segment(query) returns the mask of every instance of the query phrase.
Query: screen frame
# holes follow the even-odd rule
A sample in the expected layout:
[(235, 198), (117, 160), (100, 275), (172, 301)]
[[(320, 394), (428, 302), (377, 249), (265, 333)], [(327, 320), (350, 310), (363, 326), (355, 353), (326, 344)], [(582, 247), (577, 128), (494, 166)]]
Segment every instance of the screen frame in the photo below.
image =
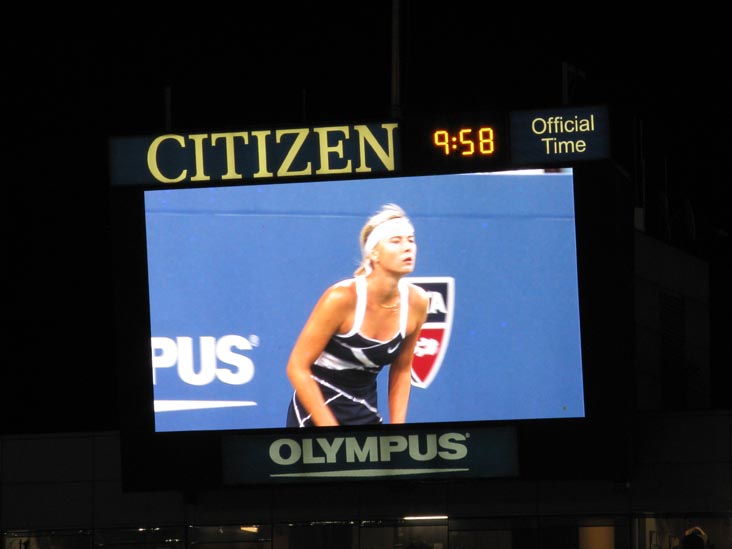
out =
[[(525, 479), (588, 476), (602, 478), (624, 476), (626, 446), (624, 433), (629, 415), (630, 392), (627, 386), (630, 359), (627, 351), (615, 349), (603, 358), (594, 345), (607, 337), (602, 332), (612, 328), (632, 342), (632, 305), (619, 290), (608, 292), (602, 288), (610, 281), (627, 285), (632, 267), (631, 251), (632, 225), (626, 217), (629, 194), (611, 161), (594, 161), (590, 163), (570, 162), (559, 163), (574, 171), (575, 212), (585, 417), (578, 418), (473, 422), (446, 426), (460, 429), (471, 428), (486, 432), (509, 427), (515, 435), (517, 469), (507, 476)], [(124, 486), (131, 490), (183, 488), (189, 490), (217, 488), (227, 485), (223, 470), (225, 438), (242, 433), (219, 431), (195, 431), (156, 433), (154, 428), (153, 391), (150, 375), (151, 355), (149, 345), (130, 345), (130, 341), (149, 342), (150, 334), (143, 191), (151, 186), (130, 188), (113, 187), (110, 201), (115, 280), (115, 344), (117, 361)], [(578, 440), (601, 439), (609, 436), (613, 446), (600, 456)], [(564, 450), (556, 452), (554, 459), (537, 458), (543, 447), (556, 442), (564, 445)], [(359, 428), (329, 428), (334, 436), (357, 432)], [(411, 433), (428, 432), (434, 426), (419, 424), (408, 427)], [(614, 375), (602, 367), (619, 358), (621, 362)], [(601, 321), (592, 310), (599, 302), (608, 314)], [(399, 431), (398, 426), (384, 425), (378, 428), (385, 433)], [(421, 168), (415, 175), (444, 171)], [(403, 171), (378, 177), (407, 176)], [(604, 252), (599, 251), (598, 240), (607, 245)], [(608, 390), (616, 396), (615, 400), (603, 396)], [(300, 483), (303, 479), (290, 479), (284, 483)], [(588, 454), (593, 454), (594, 465), (589, 464)], [(598, 184), (607, 191), (597, 193)], [(196, 475), (186, 474), (190, 470), (199, 471)], [(329, 178), (307, 177), (314, 181)], [(449, 173), (462, 173), (450, 167)], [(262, 184), (279, 184), (277, 180)], [(214, 186), (227, 186), (218, 181)], [(613, 255), (617, 262), (610, 264)]]

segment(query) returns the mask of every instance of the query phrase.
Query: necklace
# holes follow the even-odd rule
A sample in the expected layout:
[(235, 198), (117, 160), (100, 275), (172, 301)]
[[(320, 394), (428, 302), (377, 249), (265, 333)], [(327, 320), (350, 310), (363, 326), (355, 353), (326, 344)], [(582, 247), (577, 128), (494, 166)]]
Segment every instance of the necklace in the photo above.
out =
[(388, 309), (392, 310), (397, 308), (400, 304), (400, 302), (398, 299), (397, 302), (395, 304), (391, 305), (385, 305), (380, 303), (379, 305), (381, 308)]

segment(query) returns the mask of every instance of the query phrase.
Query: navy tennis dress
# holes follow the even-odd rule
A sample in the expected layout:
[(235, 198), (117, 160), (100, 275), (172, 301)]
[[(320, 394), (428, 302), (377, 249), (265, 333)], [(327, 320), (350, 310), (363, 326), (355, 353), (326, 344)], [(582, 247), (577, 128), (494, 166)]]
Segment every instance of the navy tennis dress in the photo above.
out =
[[(341, 425), (360, 425), (379, 424), (384, 421), (377, 408), (377, 376), (380, 371), (395, 360), (405, 338), (408, 312), (408, 284), (403, 280), (399, 282), (400, 298), (400, 319), (398, 332), (389, 341), (380, 341), (363, 336), (360, 331), (366, 309), (366, 279), (362, 275), (355, 278), (357, 297), (356, 312), (352, 329), (346, 334), (334, 335), (312, 367), (311, 377), (319, 384), (326, 403), (330, 408)], [(313, 425), (309, 415), (299, 401), (295, 392), (290, 402), (287, 418), (287, 427), (305, 427)]]

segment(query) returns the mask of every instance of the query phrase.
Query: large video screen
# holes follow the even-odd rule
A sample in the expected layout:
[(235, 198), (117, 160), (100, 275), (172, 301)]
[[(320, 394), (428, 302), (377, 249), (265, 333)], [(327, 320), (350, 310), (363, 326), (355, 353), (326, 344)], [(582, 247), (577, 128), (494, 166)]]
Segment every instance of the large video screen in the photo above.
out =
[[(154, 428), (156, 432), (280, 429), (287, 427), (288, 408), (295, 392), (286, 370), (294, 345), (320, 297), (331, 285), (352, 279), (363, 257), (358, 237), (365, 222), (385, 204), (397, 204), (404, 210), (413, 228), (416, 247), (411, 268), (403, 279), (423, 289), (430, 302), (414, 348), (406, 424), (417, 424), (585, 417), (579, 309), (573, 170), (563, 169), (333, 181), (304, 181), (264, 185), (146, 190), (144, 196), (151, 338), (151, 378), (154, 400)], [(377, 407), (385, 425), (390, 423), (389, 365), (377, 371)]]

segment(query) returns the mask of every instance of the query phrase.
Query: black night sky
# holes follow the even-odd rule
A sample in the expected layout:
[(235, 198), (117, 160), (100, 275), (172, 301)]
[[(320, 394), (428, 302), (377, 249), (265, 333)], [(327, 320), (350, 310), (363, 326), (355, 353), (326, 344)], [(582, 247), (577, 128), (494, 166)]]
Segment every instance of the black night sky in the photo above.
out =
[(634, 183), (638, 206), (646, 206), (648, 233), (710, 263), (713, 360), (730, 359), (721, 325), (729, 310), (729, 176), (722, 168), (730, 153), (730, 86), (722, 16), (666, 13), (645, 17), (629, 12), (606, 14), (593, 7), (561, 15), (511, 17), (476, 2), (452, 2), (438, 8), (433, 3), (402, 0), (397, 31), (392, 28), (392, 2), (330, 2), (252, 3), (194, 16), (153, 15), (124, 3), (105, 6), (106, 13), (44, 13), (20, 15), (17, 32), (4, 34), (4, 105), (5, 210), (9, 215), (5, 262), (7, 272), (6, 357), (2, 365), (2, 416), (0, 433), (65, 432), (118, 429), (117, 387), (113, 345), (117, 317), (113, 308), (107, 148), (110, 137), (177, 131), (241, 128), (254, 125), (385, 118), (397, 108), (402, 115), (472, 110), (537, 108), (562, 106), (563, 66), (569, 69), (569, 104), (611, 106), (613, 158)]

